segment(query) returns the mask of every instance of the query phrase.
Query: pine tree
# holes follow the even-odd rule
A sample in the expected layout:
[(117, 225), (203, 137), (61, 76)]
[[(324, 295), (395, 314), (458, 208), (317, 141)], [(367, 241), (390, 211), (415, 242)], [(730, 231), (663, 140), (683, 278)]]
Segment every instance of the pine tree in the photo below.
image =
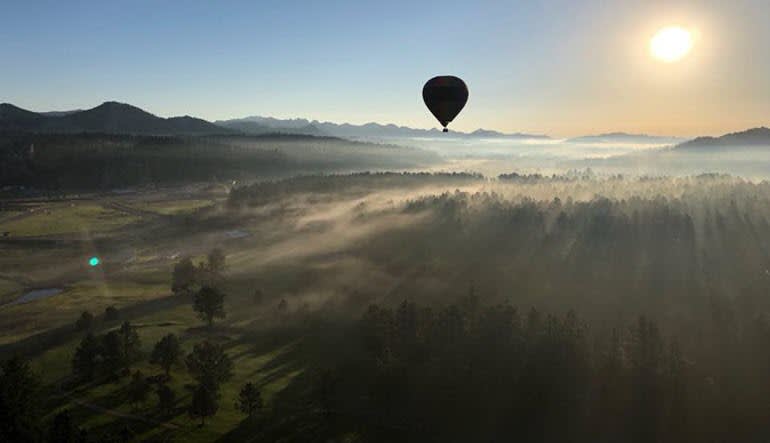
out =
[(136, 371), (132, 376), (131, 381), (127, 387), (127, 391), (129, 403), (135, 406), (145, 402), (150, 391), (151, 387), (141, 371)]
[(103, 368), (106, 373), (114, 377), (118, 377), (123, 369), (126, 367), (125, 357), (123, 352), (124, 348), (121, 335), (118, 330), (113, 330), (104, 335), (101, 340), (102, 348)]
[(263, 402), (260, 391), (253, 383), (249, 382), (241, 388), (236, 404), (237, 409), (250, 417), (254, 416), (258, 410), (262, 408)]
[(155, 344), (151, 356), (150, 362), (159, 365), (164, 371), (167, 378), (169, 376), (171, 367), (178, 362), (181, 355), (181, 348), (178, 338), (173, 334), (168, 334)]
[(75, 327), (77, 331), (89, 331), (92, 329), (94, 321), (94, 316), (88, 311), (84, 311), (76, 322)]
[(218, 400), (215, 391), (203, 384), (199, 384), (193, 392), (191, 406), (190, 404), (189, 415), (194, 418), (200, 418), (201, 422), (201, 426), (205, 426), (205, 418), (213, 416), (218, 411)]
[(213, 324), (214, 318), (224, 318), (226, 314), (224, 310), (224, 294), (214, 287), (205, 286), (196, 294), (193, 307), (194, 309), (202, 320), (206, 321), (210, 328)]
[(98, 366), (98, 361), (101, 351), (100, 343), (92, 333), (88, 333), (81, 341), (75, 352), (72, 362), (73, 369), (73, 373), (78, 377), (85, 380), (92, 380), (96, 374)]
[(189, 372), (197, 380), (199, 384), (203, 385), (215, 392), (218, 391), (219, 385), (223, 382), (229, 380), (232, 376), (233, 365), (231, 360), (224, 352), (222, 346), (208, 341), (204, 341), (195, 345), (192, 352), (187, 356), (185, 361)]
[(38, 441), (40, 437), (39, 421), (40, 417), (40, 400), (39, 396), (41, 388), (40, 380), (33, 372), (27, 362), (18, 357), (13, 357), (0, 364), (0, 441), (15, 442), (27, 442)]
[(141, 353), (141, 342), (135, 327), (130, 324), (130, 322), (126, 321), (121, 326), (119, 333), (121, 338), (123, 350), (122, 348), (125, 367), (128, 369), (132, 363), (140, 357)]
[(185, 257), (178, 263), (174, 267), (172, 275), (172, 292), (176, 295), (189, 295), (194, 292), (194, 288), (197, 283), (197, 269), (189, 257)]
[(168, 413), (173, 409), (175, 401), (176, 396), (173, 390), (165, 384), (159, 384), (156, 390), (156, 394), (158, 397), (158, 409), (163, 413)]
[(115, 321), (119, 319), (120, 318), (120, 314), (118, 310), (115, 306), (109, 306), (105, 308), (104, 315), (104, 320), (109, 322), (110, 321)]

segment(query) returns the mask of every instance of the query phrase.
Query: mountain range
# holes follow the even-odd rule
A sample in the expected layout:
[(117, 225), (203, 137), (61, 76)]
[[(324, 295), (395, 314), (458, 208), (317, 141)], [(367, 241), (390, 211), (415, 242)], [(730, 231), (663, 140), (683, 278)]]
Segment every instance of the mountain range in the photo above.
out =
[[(272, 131), (316, 135), (325, 135), (352, 138), (363, 138), (378, 137), (385, 138), (438, 136), (443, 133), (438, 129), (419, 129), (391, 124), (383, 124), (371, 122), (361, 125), (356, 125), (345, 123), (321, 122), (317, 120), (309, 120), (301, 118), (289, 119), (278, 119), (270, 117), (252, 116), (238, 119), (215, 121), (218, 125), (252, 134), (258, 134)], [(549, 139), (547, 135), (516, 133), (508, 134), (490, 130), (479, 129), (470, 133), (452, 131), (448, 134), (457, 137), (470, 137), (528, 139)]]
[(219, 126), (245, 133), (251, 135), (258, 135), (272, 133), (280, 133), (304, 135), (325, 136), (329, 136), (330, 134), (321, 130), (315, 125), (303, 119), (289, 120), (281, 120), (270, 118), (266, 118), (262, 120), (256, 120), (246, 118), (221, 121), (214, 122)]
[(201, 135), (234, 133), (235, 131), (214, 124), (204, 120), (188, 116), (166, 118), (158, 117), (135, 106), (111, 101), (87, 110), (39, 113), (25, 110), (8, 103), (0, 104), (0, 131), (10, 132), (57, 133), (98, 133), (148, 135)]
[(680, 144), (675, 147), (675, 150), (684, 151), (691, 151), (695, 150), (699, 151), (714, 150), (733, 147), (756, 147), (765, 146), (770, 147), (770, 128), (764, 127), (759, 127), (737, 132), (731, 133), (718, 137), (698, 137), (689, 141)]
[[(240, 133), (254, 135), (282, 133), (283, 134), (344, 137), (349, 138), (370, 138), (421, 137), (442, 135), (438, 129), (418, 129), (391, 124), (367, 123), (362, 125), (342, 124), (303, 119), (280, 119), (258, 116), (212, 122), (189, 116), (162, 118), (129, 104), (109, 101), (91, 109), (66, 111), (32, 112), (8, 103), (0, 104), (0, 131), (8, 132), (59, 133), (95, 133), (149, 135), (203, 135)], [(454, 137), (469, 137), (529, 139), (547, 139), (548, 136), (518, 133), (510, 134), (480, 129), (471, 133), (451, 132)]]
[(568, 163), (569, 167), (582, 168), (590, 168), (595, 171), (612, 174), (647, 175), (656, 177), (669, 175), (674, 176), (696, 175), (706, 173), (725, 173), (748, 178), (765, 179), (770, 176), (770, 128), (759, 127), (715, 137), (700, 137), (674, 145), (649, 149), (636, 149), (626, 153), (607, 157), (587, 158)]
[[(256, 116), (212, 122), (189, 116), (162, 118), (132, 105), (110, 101), (91, 109), (66, 111), (32, 112), (7, 103), (0, 104), (0, 132), (57, 133), (93, 133), (149, 135), (217, 135), (252, 134), (274, 134), (278, 133), (365, 139), (370, 138), (429, 137), (443, 136), (439, 129), (419, 129), (391, 124), (367, 123), (362, 125), (342, 124), (303, 119), (280, 119)], [(571, 138), (566, 142), (577, 143), (613, 143), (668, 144), (675, 145), (674, 149), (711, 149), (734, 146), (770, 146), (770, 128), (760, 127), (716, 137), (699, 137), (682, 143), (683, 139), (675, 137), (623, 133), (619, 132)], [(449, 136), (475, 138), (548, 139), (547, 135), (502, 132), (480, 129), (469, 133), (451, 131)]]

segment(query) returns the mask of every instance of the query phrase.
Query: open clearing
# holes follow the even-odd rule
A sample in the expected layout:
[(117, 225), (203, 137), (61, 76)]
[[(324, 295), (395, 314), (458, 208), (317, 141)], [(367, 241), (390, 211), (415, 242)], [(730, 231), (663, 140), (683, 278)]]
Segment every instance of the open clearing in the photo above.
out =
[[(237, 431), (245, 417), (235, 409), (234, 400), (242, 384), (254, 381), (260, 388), (268, 411), (272, 411), (274, 399), (298, 377), (307, 376), (308, 358), (319, 353), (310, 350), (302, 334), (290, 329), (283, 330), (274, 310), (280, 298), (291, 297), (293, 306), (321, 303), (332, 286), (347, 285), (345, 277), (318, 280), (318, 270), (296, 263), (340, 249), (371, 231), (354, 232), (330, 243), (328, 234), (345, 228), (334, 224), (336, 219), (350, 220), (361, 201), (354, 199), (338, 208), (320, 202), (312, 214), (298, 208), (306, 202), (296, 202), (296, 207), (284, 207), (274, 214), (256, 211), (234, 221), (220, 216), (225, 195), (220, 191), (202, 196), (143, 194), (83, 200), (25, 203), (24, 210), (0, 223), (0, 229), (11, 233), (0, 242), (0, 264), (4, 273), (0, 281), (0, 326), (0, 351), (10, 354), (19, 352), (31, 358), (33, 367), (56, 395), (47, 408), (47, 419), (64, 409), (72, 410), (79, 424), (97, 435), (127, 428), (138, 440), (210, 441)], [(234, 378), (223, 385), (219, 411), (202, 429), (188, 415), (190, 376), (182, 366), (173, 369), (170, 385), (176, 393), (176, 410), (160, 418), (155, 410), (156, 398), (153, 392), (145, 404), (136, 409), (128, 404), (124, 389), (130, 378), (124, 377), (118, 382), (67, 388), (72, 356), (84, 332), (75, 331), (74, 323), (84, 310), (96, 315), (94, 333), (103, 334), (126, 320), (137, 326), (144, 354), (148, 356), (155, 342), (170, 332), (179, 335), (186, 354), (200, 340), (208, 339), (222, 343), (234, 361)], [(170, 289), (172, 267), (184, 254), (199, 262), (212, 247), (222, 247), (228, 254), (228, 278), (225, 289), (227, 318), (217, 322), (213, 330), (206, 329), (191, 308), (191, 300), (173, 296)], [(26, 303), (8, 304), (29, 290), (40, 288), (63, 288), (60, 293)], [(102, 316), (107, 306), (116, 306), (122, 315), (119, 321), (106, 322)], [(144, 360), (134, 367), (149, 376), (161, 372)], [(258, 304), (251, 299), (256, 284), (265, 291), (265, 299)], [(100, 256), (101, 265), (91, 268), (87, 263), (90, 256)], [(328, 238), (303, 252), (303, 248), (324, 238)]]
[(0, 223), (0, 231), (8, 233), (12, 237), (47, 236), (69, 234), (80, 234), (87, 236), (93, 233), (108, 232), (139, 220), (136, 216), (105, 208), (98, 204), (79, 202), (47, 204), (32, 207), (22, 216), (18, 216), (11, 220)]

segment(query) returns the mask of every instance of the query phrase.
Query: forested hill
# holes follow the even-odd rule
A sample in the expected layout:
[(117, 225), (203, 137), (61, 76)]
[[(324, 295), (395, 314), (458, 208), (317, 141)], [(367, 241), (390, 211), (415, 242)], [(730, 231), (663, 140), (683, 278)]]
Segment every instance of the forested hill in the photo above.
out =
[(54, 133), (91, 133), (153, 135), (183, 135), (224, 134), (237, 132), (200, 119), (188, 116), (165, 118), (159, 117), (132, 105), (115, 102), (106, 102), (94, 108), (81, 111), (46, 113), (39, 113), (28, 111), (7, 103), (0, 104), (0, 131), (7, 132)]
[(764, 127), (758, 127), (739, 132), (731, 133), (718, 137), (699, 137), (684, 143), (679, 144), (675, 149), (680, 150), (711, 150), (723, 148), (738, 147), (754, 147), (765, 146), (770, 148), (770, 128)]
[(591, 167), (595, 171), (639, 175), (689, 175), (705, 173), (723, 173), (756, 179), (767, 179), (770, 175), (770, 128), (759, 127), (715, 137), (700, 137), (672, 146), (656, 149), (639, 149), (620, 155), (604, 158), (588, 159), (576, 162), (572, 166), (579, 168)]
[(21, 186), (52, 190), (101, 190), (131, 186), (179, 183), (227, 179), (249, 180), (259, 178), (284, 176), (305, 173), (427, 167), (441, 160), (434, 153), (402, 147), (349, 141), (331, 137), (319, 137), (295, 135), (272, 135), (256, 136), (234, 135), (200, 136), (158, 136), (86, 133), (76, 134), (60, 134), (0, 133), (0, 186)]

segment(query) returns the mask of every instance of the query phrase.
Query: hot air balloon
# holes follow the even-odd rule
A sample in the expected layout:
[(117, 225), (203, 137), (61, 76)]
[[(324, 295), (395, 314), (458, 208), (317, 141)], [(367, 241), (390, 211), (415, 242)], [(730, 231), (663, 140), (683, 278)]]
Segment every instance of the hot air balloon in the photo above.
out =
[(466, 104), (468, 97), (468, 90), (466, 85), (460, 78), (453, 76), (438, 76), (431, 79), (424, 85), (422, 93), (424, 102), (430, 111), (442, 125), (444, 127), (443, 132), (448, 132), (447, 125), (456, 117)]

